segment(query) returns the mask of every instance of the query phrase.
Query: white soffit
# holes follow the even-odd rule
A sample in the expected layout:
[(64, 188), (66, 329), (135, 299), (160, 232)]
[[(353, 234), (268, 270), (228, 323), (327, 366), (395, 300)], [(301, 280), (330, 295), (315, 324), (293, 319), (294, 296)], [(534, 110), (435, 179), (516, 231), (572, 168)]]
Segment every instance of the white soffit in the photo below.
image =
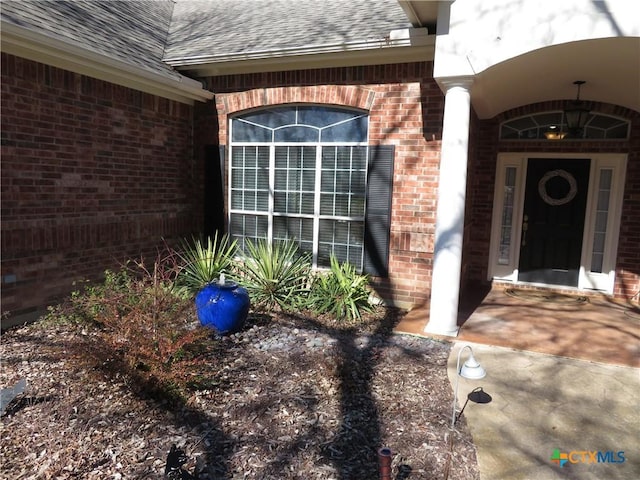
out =
[(88, 50), (78, 43), (67, 40), (63, 40), (2, 21), (1, 28), (1, 48), (4, 52), (102, 80), (191, 105), (196, 101), (206, 101), (213, 98), (214, 94), (204, 89), (201, 83), (177, 73), (169, 72), (165, 75), (132, 65), (114, 58)]
[(407, 16), (407, 17), (413, 26), (423, 26), (434, 25), (437, 23), (438, 11), (440, 7), (440, 3), (446, 3), (440, 0), (398, 0), (399, 4)]

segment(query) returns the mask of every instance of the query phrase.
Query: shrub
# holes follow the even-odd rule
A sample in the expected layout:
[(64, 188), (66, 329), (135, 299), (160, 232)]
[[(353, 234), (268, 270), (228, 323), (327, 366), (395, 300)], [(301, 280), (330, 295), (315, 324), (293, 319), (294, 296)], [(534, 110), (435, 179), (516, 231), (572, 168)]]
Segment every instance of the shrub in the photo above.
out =
[(78, 288), (70, 293), (69, 297), (65, 299), (59, 304), (48, 307), (48, 312), (43, 319), (43, 324), (76, 324), (84, 326), (99, 326), (103, 324), (103, 319), (111, 314), (121, 316), (127, 312), (128, 297), (131, 292), (130, 286), (132, 281), (128, 267), (124, 267), (118, 271), (108, 270), (104, 271), (104, 280), (100, 283), (93, 283), (87, 280), (79, 282)]
[(232, 274), (233, 261), (236, 253), (236, 241), (231, 242), (226, 234), (218, 238), (217, 232), (213, 239), (207, 236), (206, 243), (194, 237), (191, 243), (183, 242), (182, 251), (178, 254), (184, 263), (178, 278), (180, 284), (185, 286), (188, 290), (194, 293), (220, 277), (220, 273)]
[(354, 266), (346, 262), (341, 264), (333, 254), (330, 260), (330, 271), (318, 273), (313, 280), (308, 297), (307, 305), (315, 314), (329, 314), (340, 320), (354, 322), (362, 318), (362, 312), (372, 312), (374, 308), (369, 301), (369, 276), (358, 274)]
[(69, 321), (83, 324), (83, 328), (97, 327), (91, 336), (96, 342), (90, 353), (85, 351), (86, 359), (122, 368), (141, 386), (155, 385), (156, 394), (163, 391), (172, 397), (177, 380), (183, 377), (185, 361), (191, 360), (186, 353), (191, 345), (207, 340), (210, 335), (208, 330), (199, 326), (195, 318), (192, 298), (176, 287), (175, 281), (177, 269), (175, 255), (171, 253), (164, 256), (159, 255), (152, 265), (146, 265), (142, 260), (126, 264), (118, 271), (106, 271), (104, 281), (99, 284), (88, 284), (75, 292), (64, 302), (50, 311), (45, 321)]
[(257, 243), (247, 242), (247, 253), (240, 267), (242, 274), (240, 282), (247, 289), (254, 308), (269, 311), (279, 308), (284, 311), (295, 310), (304, 304), (306, 295), (308, 291), (308, 281), (311, 269), (310, 254), (301, 252), (295, 242), (276, 242), (272, 244), (260, 239)]

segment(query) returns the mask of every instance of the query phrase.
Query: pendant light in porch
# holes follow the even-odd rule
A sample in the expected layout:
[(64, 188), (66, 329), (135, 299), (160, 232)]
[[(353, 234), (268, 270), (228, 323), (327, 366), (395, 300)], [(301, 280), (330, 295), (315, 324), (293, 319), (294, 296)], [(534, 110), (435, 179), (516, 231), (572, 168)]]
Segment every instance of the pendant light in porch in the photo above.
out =
[(564, 111), (565, 119), (568, 131), (573, 138), (580, 135), (589, 117), (590, 112), (585, 103), (580, 100), (580, 87), (587, 82), (581, 80), (577, 80), (572, 83), (577, 86), (577, 94), (576, 99), (568, 104)]

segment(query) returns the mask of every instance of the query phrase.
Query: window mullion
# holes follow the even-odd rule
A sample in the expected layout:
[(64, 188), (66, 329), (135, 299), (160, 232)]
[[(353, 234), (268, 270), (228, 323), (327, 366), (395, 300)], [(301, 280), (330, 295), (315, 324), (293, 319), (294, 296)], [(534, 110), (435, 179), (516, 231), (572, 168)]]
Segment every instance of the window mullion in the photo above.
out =
[(319, 244), (320, 205), (321, 193), (322, 157), (322, 147), (320, 144), (316, 144), (315, 180), (314, 203), (313, 230), (313, 252), (312, 257), (313, 267), (317, 268), (318, 264)]
[(352, 202), (354, 193), (353, 188), (354, 182), (353, 184), (354, 168), (353, 161), (354, 149), (350, 147), (349, 152), (350, 161), (349, 164), (349, 190), (347, 198), (347, 210), (349, 217), (353, 217)]
[(275, 179), (275, 145), (271, 144), (269, 147), (269, 178), (268, 211), (268, 225), (267, 240), (269, 244), (273, 244), (273, 225), (274, 203)]

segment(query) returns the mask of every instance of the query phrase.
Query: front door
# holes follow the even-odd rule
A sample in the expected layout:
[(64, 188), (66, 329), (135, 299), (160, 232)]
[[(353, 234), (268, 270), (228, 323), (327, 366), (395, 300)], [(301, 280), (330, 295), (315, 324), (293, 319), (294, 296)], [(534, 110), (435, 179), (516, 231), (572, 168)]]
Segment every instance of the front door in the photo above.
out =
[(527, 169), (518, 277), (518, 281), (571, 286), (578, 286), (578, 281), (589, 179), (590, 159), (529, 159)]

